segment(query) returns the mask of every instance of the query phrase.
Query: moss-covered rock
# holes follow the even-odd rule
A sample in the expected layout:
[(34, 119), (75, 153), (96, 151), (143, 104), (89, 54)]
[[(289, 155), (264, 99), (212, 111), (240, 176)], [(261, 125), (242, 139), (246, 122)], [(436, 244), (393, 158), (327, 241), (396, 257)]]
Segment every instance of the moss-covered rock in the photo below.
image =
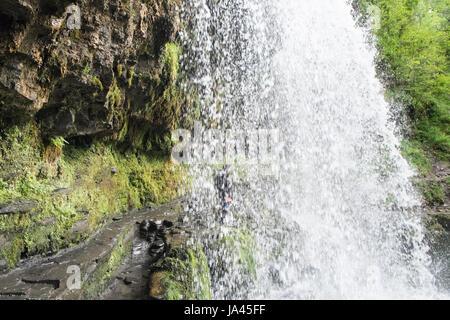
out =
[(103, 293), (117, 272), (121, 263), (129, 253), (131, 255), (133, 235), (132, 228), (128, 227), (123, 231), (110, 254), (104, 261), (97, 262), (99, 265), (89, 279), (83, 283), (83, 298), (88, 299), (96, 299)]
[(159, 298), (169, 300), (208, 300), (211, 298), (210, 287), (210, 272), (206, 257), (202, 249), (198, 247), (192, 248), (178, 247), (170, 250), (167, 256), (156, 263), (152, 268), (152, 272), (150, 284), (150, 296), (154, 298)]
[[(11, 203), (19, 198), (23, 202), (36, 204), (28, 213), (18, 212), (0, 215), (0, 232), (9, 238), (9, 242), (0, 248), (0, 255), (12, 268), (20, 258), (38, 254), (52, 254), (63, 248), (79, 243), (99, 228), (108, 217), (135, 208), (166, 203), (178, 197), (183, 174), (182, 169), (172, 164), (167, 155), (137, 152), (121, 149), (104, 139), (92, 142), (90, 146), (81, 147), (65, 143), (58, 144), (57, 139), (46, 144), (37, 134), (34, 126), (28, 125), (21, 128), (15, 127), (3, 132), (0, 138), (0, 205)], [(48, 157), (48, 145), (58, 148), (59, 152), (53, 153), (54, 157)]]
[[(177, 32), (178, 1), (169, 0), (153, 2), (141, 1), (102, 0), (94, 3), (84, 0), (76, 2), (81, 12), (81, 30), (66, 29), (67, 15), (64, 10), (70, 1), (39, 1), (28, 6), (15, 1), (1, 2), (0, 15), (5, 23), (0, 33), (0, 173), (0, 206), (19, 200), (38, 204), (25, 213), (20, 211), (0, 216), (0, 232), (6, 235), (8, 242), (0, 248), (0, 258), (12, 268), (20, 258), (38, 254), (50, 254), (84, 240), (101, 226), (108, 216), (137, 208), (169, 202), (177, 197), (183, 171), (170, 163), (168, 154), (171, 148), (170, 131), (175, 127), (183, 98), (178, 84), (180, 47), (176, 44)], [(134, 50), (145, 46), (146, 50)]]
[[(0, 122), (2, 126), (16, 125), (36, 117), (42, 130), (41, 134), (46, 137), (57, 136), (67, 137), (92, 136), (105, 136), (116, 137), (132, 114), (150, 102), (151, 108), (154, 101), (169, 102), (174, 99), (166, 97), (171, 92), (178, 77), (179, 64), (178, 60), (179, 48), (175, 43), (177, 38), (179, 1), (143, 1), (104, 0), (93, 3), (87, 0), (80, 0), (75, 3), (80, 9), (81, 29), (69, 29), (67, 24), (70, 14), (65, 12), (71, 1), (42, 1), (26, 4), (15, 1), (2, 2), (0, 9), (2, 28), (0, 35)], [(170, 127), (176, 120), (174, 112), (165, 112), (165, 117), (146, 117), (143, 130), (158, 126)], [(139, 81), (134, 80), (144, 75), (157, 79), (171, 79), (161, 84), (158, 90), (146, 90)], [(147, 50), (135, 50), (145, 46)], [(167, 105), (165, 109), (170, 110), (172, 106)]]

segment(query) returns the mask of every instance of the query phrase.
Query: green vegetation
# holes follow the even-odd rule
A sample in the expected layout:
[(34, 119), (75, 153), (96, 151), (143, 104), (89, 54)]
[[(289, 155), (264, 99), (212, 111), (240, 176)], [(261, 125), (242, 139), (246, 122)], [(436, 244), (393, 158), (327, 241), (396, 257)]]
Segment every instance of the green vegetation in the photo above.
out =
[[(62, 137), (53, 137), (47, 146), (40, 138), (39, 130), (32, 123), (21, 128), (15, 127), (0, 133), (0, 204), (12, 202), (18, 199), (36, 200), (39, 206), (28, 213), (18, 213), (0, 216), (0, 233), (7, 235), (9, 245), (0, 249), (1, 254), (12, 268), (21, 256), (52, 253), (74, 244), (69, 235), (71, 229), (77, 221), (88, 219), (89, 229), (76, 242), (83, 240), (93, 231), (99, 228), (105, 220), (111, 215), (127, 211), (131, 208), (140, 208), (147, 205), (156, 205), (168, 202), (178, 197), (178, 191), (183, 175), (182, 169), (171, 164), (167, 156), (161, 153), (155, 154), (145, 154), (130, 150), (125, 151), (105, 141), (98, 140), (87, 147), (80, 147), (66, 143)], [(54, 192), (59, 189), (67, 190), (64, 192)]]
[(58, 148), (60, 148), (62, 149), (64, 145), (68, 144), (68, 141), (63, 138), (64, 137), (59, 136), (55, 136), (55, 137), (50, 138), (50, 141), (52, 145)]
[(221, 252), (224, 252), (224, 257), (227, 256), (234, 257), (240, 270), (241, 274), (248, 275), (251, 279), (256, 280), (257, 276), (257, 265), (254, 256), (255, 244), (253, 239), (251, 235), (248, 230), (242, 229), (236, 229), (231, 232), (220, 239)]
[(121, 77), (123, 73), (124, 64), (123, 66), (123, 64), (119, 64), (117, 67), (118, 76)]
[(95, 76), (91, 78), (91, 82), (96, 86), (97, 86), (100, 91), (103, 91), (103, 85), (100, 79), (96, 76)]
[[(204, 253), (201, 248), (188, 249), (182, 248), (171, 249), (167, 257), (157, 263), (153, 268), (154, 274), (161, 274), (162, 278), (159, 285), (163, 287), (156, 290), (160, 292), (165, 300), (207, 300), (211, 299), (210, 292), (210, 270)], [(153, 292), (156, 288), (152, 288)]]
[(417, 185), (423, 193), (425, 199), (428, 205), (432, 206), (445, 204), (444, 203), (445, 197), (443, 186), (440, 182), (434, 180), (432, 181), (421, 181), (417, 183)]
[[(179, 85), (179, 54), (181, 54), (181, 49), (179, 45), (174, 43), (168, 43), (165, 48), (160, 58), (159, 65), (154, 74), (137, 74), (140, 86), (149, 88), (149, 98), (145, 104), (133, 105), (133, 101), (129, 101), (128, 109), (133, 110), (129, 116), (130, 121), (127, 120), (117, 137), (118, 141), (122, 142), (131, 148), (138, 149), (148, 152), (159, 152), (168, 153), (172, 148), (171, 133), (179, 124), (182, 106), (185, 102), (185, 97)], [(133, 73), (129, 73), (131, 80), (134, 75), (134, 70)]]
[(99, 297), (103, 293), (106, 288), (109, 281), (113, 278), (117, 271), (119, 267), (121, 262), (123, 261), (127, 254), (130, 254), (132, 250), (132, 241), (125, 241), (127, 235), (130, 231), (130, 227), (124, 230), (119, 238), (117, 243), (106, 261), (102, 263), (100, 267), (96, 269), (96, 270), (89, 280), (83, 284), (83, 293), (85, 298), (90, 299), (95, 299)]
[(73, 30), (71, 30), (70, 37), (71, 40), (74, 41), (78, 40), (80, 39), (82, 35), (82, 31), (77, 29)]
[(154, 121), (161, 119), (169, 131), (171, 131), (175, 128), (177, 120), (179, 119), (181, 108), (183, 101), (183, 95), (178, 83), (179, 71), (179, 56), (181, 53), (181, 47), (175, 43), (167, 43), (161, 59), (161, 66), (162, 70), (161, 77), (156, 80), (156, 83), (153, 84), (151, 109), (152, 111), (152, 117)]
[(403, 141), (402, 146), (402, 154), (404, 158), (408, 160), (408, 162), (414, 165), (419, 171), (421, 173), (426, 176), (426, 175), (430, 174), (431, 170), (431, 161), (429, 157), (421, 147), (421, 145), (416, 141)]
[(82, 73), (84, 74), (82, 75), (86, 75), (90, 73), (91, 69), (90, 63), (88, 62), (87, 61), (85, 68), (84, 68)]
[(116, 78), (114, 78), (112, 83), (106, 96), (106, 106), (111, 109), (114, 110), (114, 108), (120, 106), (122, 102), (120, 89), (117, 85), (117, 83)]
[(355, 3), (363, 14), (367, 14), (368, 5), (375, 5), (381, 9), (381, 28), (375, 31), (378, 53), (377, 62), (379, 70), (387, 81), (386, 84), (392, 96), (407, 106), (409, 115), (414, 129), (414, 134), (411, 138), (414, 150), (408, 153), (413, 156), (413, 163), (417, 165), (422, 172), (427, 172), (428, 163), (424, 158), (426, 153), (418, 151), (422, 149), (441, 160), (448, 161), (450, 150), (450, 138), (449, 134), (450, 126), (449, 91), (450, 86), (448, 53), (449, 47), (448, 26), (448, 18), (450, 3), (446, 0), (355, 0)]
[(176, 81), (178, 79), (179, 71), (179, 57), (181, 53), (181, 48), (178, 44), (172, 43), (167, 43), (165, 47), (164, 55), (163, 56), (163, 60), (164, 66), (167, 71), (166, 73), (172, 83)]
[(132, 68), (129, 70), (129, 74), (128, 83), (129, 88), (131, 88), (133, 79), (135, 74), (134, 68)]
[(362, 23), (369, 19), (371, 5), (377, 6), (380, 10), (380, 28), (373, 30), (375, 37), (378, 54), (376, 61), (379, 74), (385, 82), (388, 96), (406, 107), (411, 124), (412, 134), (407, 140), (403, 141), (401, 151), (405, 159), (417, 168), (422, 179), (415, 184), (423, 195), (424, 200), (428, 206), (439, 206), (444, 204), (446, 200), (446, 194), (449, 187), (449, 178), (443, 178), (437, 179), (433, 171), (433, 162), (442, 161), (448, 165), (450, 150), (450, 121), (449, 90), (450, 86), (448, 53), (449, 49), (448, 25), (448, 16), (450, 9), (449, 0), (353, 0), (354, 5), (358, 11), (362, 13)]

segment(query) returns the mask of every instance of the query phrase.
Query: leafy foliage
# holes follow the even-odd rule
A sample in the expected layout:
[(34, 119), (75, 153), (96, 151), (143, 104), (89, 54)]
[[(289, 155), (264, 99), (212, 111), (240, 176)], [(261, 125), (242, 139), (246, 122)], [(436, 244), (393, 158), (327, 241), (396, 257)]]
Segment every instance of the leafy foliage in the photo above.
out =
[[(34, 125), (30, 124), (24, 127), (14, 127), (9, 130), (4, 130), (0, 136), (0, 204), (13, 202), (18, 199), (35, 200), (39, 205), (28, 214), (17, 213), (8, 215), (0, 215), (0, 233), (7, 236), (9, 243), (0, 249), (0, 258), (4, 258), (10, 267), (14, 267), (20, 258), (37, 254), (47, 254), (56, 252), (62, 248), (70, 246), (86, 238), (89, 234), (83, 234), (77, 239), (70, 238), (70, 230), (78, 221), (88, 219), (89, 231), (96, 231), (110, 215), (124, 212), (132, 208), (141, 208), (147, 205), (156, 205), (171, 201), (177, 197), (183, 174), (181, 168), (172, 165), (166, 156), (162, 156), (122, 150), (104, 141), (97, 141), (88, 147), (81, 147), (67, 143), (62, 137), (55, 137), (51, 139), (49, 146), (45, 147)], [(49, 162), (48, 149), (59, 149), (58, 157)]]
[(370, 5), (374, 5), (380, 8), (381, 16), (381, 28), (375, 31), (378, 51), (377, 64), (387, 83), (389, 89), (396, 92), (402, 101), (408, 108), (409, 115), (414, 128), (414, 139), (425, 149), (432, 151), (438, 158), (448, 160), (450, 150), (450, 123), (449, 90), (450, 86), (448, 53), (449, 49), (448, 25), (448, 17), (450, 5), (448, 0), (354, 0), (363, 14), (367, 14), (367, 10)]

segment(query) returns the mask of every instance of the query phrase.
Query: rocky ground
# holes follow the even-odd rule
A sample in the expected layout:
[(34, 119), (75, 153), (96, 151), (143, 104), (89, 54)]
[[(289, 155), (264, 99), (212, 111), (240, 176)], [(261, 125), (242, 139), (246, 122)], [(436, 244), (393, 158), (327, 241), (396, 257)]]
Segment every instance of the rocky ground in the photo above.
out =
[[(78, 246), (63, 251), (52, 257), (37, 257), (21, 261), (17, 268), (8, 273), (0, 274), (0, 299), (135, 299), (166, 298), (167, 283), (163, 281), (164, 277), (180, 278), (184, 274), (173, 274), (176, 270), (163, 267), (168, 255), (173, 261), (179, 257), (173, 257), (173, 252), (187, 250), (186, 241), (190, 232), (183, 227), (183, 217), (184, 213), (182, 201), (177, 201), (154, 209), (147, 209), (133, 212), (114, 218), (103, 228), (84, 243)], [(155, 238), (151, 241), (147, 238), (143, 239), (141, 225), (143, 220), (169, 226), (159, 239), (163, 239), (163, 245), (155, 244)], [(72, 275), (70, 266), (76, 266), (80, 268), (81, 274), (81, 288), (70, 289), (70, 280)], [(186, 285), (185, 282), (177, 285)]]

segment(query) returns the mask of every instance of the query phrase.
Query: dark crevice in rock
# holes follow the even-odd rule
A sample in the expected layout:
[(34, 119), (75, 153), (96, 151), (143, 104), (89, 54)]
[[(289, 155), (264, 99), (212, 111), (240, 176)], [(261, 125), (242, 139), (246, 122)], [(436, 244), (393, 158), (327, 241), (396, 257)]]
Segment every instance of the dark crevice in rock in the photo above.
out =
[(21, 281), (27, 284), (35, 284), (48, 285), (53, 286), (54, 290), (59, 289), (60, 285), (60, 280), (36, 280), (22, 279)]
[(26, 296), (26, 293), (24, 292), (0, 292), (0, 296), (12, 297), (15, 296)]
[(162, 49), (165, 43), (169, 42), (173, 38), (175, 30), (174, 27), (174, 22), (167, 18), (163, 17), (158, 17), (153, 25), (153, 35), (154, 33), (153, 46), (154, 50), (153, 52), (156, 57), (159, 57)]
[[(7, 26), (12, 27), (16, 24), (23, 25), (27, 23), (30, 18), (32, 12), (32, 8), (30, 4), (28, 4), (29, 1), (23, 1), (22, 3), (16, 0), (2, 0), (0, 3), (0, 11), (2, 18), (5, 18), (5, 20), (2, 19), (2, 25), (4, 24)], [(8, 31), (8, 29), (3, 29), (2, 27), (2, 31)], [(6, 22), (9, 22), (9, 25), (6, 25)]]
[(40, 9), (39, 13), (43, 15), (52, 15), (56, 16), (61, 15), (63, 14), (66, 7), (72, 3), (76, 3), (81, 1), (67, 0), (40, 0)]

